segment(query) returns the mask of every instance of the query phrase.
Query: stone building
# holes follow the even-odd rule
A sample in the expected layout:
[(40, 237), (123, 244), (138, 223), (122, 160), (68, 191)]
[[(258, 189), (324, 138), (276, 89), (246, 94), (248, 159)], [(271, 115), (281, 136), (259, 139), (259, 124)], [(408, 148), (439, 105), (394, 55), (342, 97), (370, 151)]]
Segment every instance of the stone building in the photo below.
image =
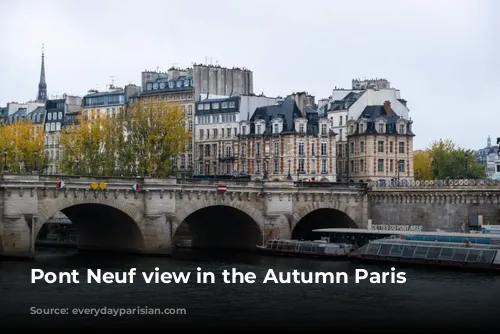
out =
[(59, 172), (58, 167), (58, 161), (60, 157), (60, 139), (61, 131), (65, 123), (68, 116), (78, 112), (81, 108), (82, 97), (72, 96), (64, 94), (61, 98), (47, 100), (45, 106), (46, 111), (44, 120), (45, 140), (46, 149), (49, 159), (49, 164), (45, 172), (49, 174), (56, 174)]
[(325, 114), (331, 120), (334, 132), (338, 133), (337, 140), (337, 172), (339, 181), (347, 182), (349, 179), (349, 163), (347, 157), (348, 153), (347, 130), (347, 124), (349, 120), (358, 120), (366, 107), (383, 105), (385, 101), (389, 101), (396, 114), (404, 119), (409, 120), (409, 110), (407, 106), (407, 101), (401, 98), (400, 90), (391, 87), (390, 82), (385, 79), (376, 79), (358, 80), (352, 80), (352, 87), (349, 89), (334, 87), (332, 94), (328, 99), (328, 103), (322, 102), (320, 112)]
[(347, 149), (345, 158), (348, 162), (347, 178), (350, 182), (404, 180), (412, 180), (414, 175), (413, 166), (413, 142), (412, 121), (402, 118), (392, 109), (390, 101), (385, 101), (384, 105), (378, 105), (366, 106), (358, 119), (347, 121)]
[(237, 171), (236, 164), (235, 152), (237, 148), (239, 128), (240, 121), (248, 120), (255, 109), (262, 106), (272, 105), (277, 103), (278, 99), (264, 96), (246, 95), (240, 96), (220, 97), (202, 96), (202, 100), (196, 103), (196, 120), (194, 137), (195, 139), (195, 149), (196, 166), (195, 173), (201, 175), (232, 175)]
[(283, 180), (336, 181), (335, 165), (336, 147), (335, 133), (331, 130), (331, 122), (325, 117), (319, 117), (318, 112), (310, 107), (303, 105), (298, 105), (296, 101), (306, 101), (292, 95), (275, 105), (257, 108), (250, 120), (240, 122), (237, 166), (237, 170), (240, 174), (249, 175), (256, 179)]
[(116, 117), (123, 109), (125, 105), (129, 102), (131, 96), (134, 96), (141, 92), (141, 87), (131, 84), (123, 88), (110, 85), (108, 91), (101, 92), (94, 90), (90, 90), (82, 99), (82, 114), (90, 119), (106, 116)]

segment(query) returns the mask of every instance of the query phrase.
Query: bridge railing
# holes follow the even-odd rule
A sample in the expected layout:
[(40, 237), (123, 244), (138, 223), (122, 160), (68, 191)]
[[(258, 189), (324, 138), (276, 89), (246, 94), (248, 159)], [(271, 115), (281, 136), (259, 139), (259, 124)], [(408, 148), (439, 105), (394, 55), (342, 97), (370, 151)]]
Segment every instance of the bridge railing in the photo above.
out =
[(445, 180), (395, 180), (387, 181), (383, 180), (371, 183), (370, 186), (372, 188), (445, 188), (466, 187), (489, 188), (496, 187), (500, 187), (500, 180), (482, 179), (449, 179)]
[(367, 183), (356, 183), (350, 182), (352, 183), (338, 182), (308, 182), (301, 181), (297, 182), (293, 182), (295, 186), (301, 188), (340, 188), (361, 189), (365, 189), (369, 186), (368, 185)]

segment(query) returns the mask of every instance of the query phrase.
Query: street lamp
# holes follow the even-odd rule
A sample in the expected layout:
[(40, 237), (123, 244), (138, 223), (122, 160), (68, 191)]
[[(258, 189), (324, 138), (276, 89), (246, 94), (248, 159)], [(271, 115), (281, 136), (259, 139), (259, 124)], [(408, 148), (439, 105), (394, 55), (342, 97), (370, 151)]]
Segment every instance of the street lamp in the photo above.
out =
[(6, 173), (8, 172), (7, 159), (7, 151), (5, 148), (4, 153), (4, 163), (3, 172)]
[(289, 159), (288, 162), (288, 171), (287, 180), (292, 180), (291, 171), (291, 159)]
[(34, 152), (34, 159), (35, 157), (34, 163), (34, 167), (33, 171), (36, 172), (38, 171), (37, 162), (38, 153), (36, 152)]

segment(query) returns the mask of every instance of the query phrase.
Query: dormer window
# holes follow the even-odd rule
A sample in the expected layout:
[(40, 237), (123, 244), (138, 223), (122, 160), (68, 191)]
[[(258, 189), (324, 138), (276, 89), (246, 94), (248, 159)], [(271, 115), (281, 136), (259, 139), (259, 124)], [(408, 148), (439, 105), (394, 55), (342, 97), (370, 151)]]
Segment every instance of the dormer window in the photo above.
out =
[(229, 102), (229, 108), (235, 108), (236, 106), (234, 101), (230, 101), (232, 102)]
[(380, 133), (384, 133), (384, 125), (383, 123), (379, 123), (378, 126), (378, 132)]
[(273, 133), (277, 134), (278, 132), (279, 134), (279, 125), (280, 124), (276, 123), (272, 126), (274, 127), (273, 129)]
[(244, 124), (241, 129), (241, 134), (244, 135), (246, 134), (246, 127)]
[(305, 131), (305, 125), (303, 124), (299, 124), (299, 133), (304, 133)]
[(327, 124), (321, 124), (321, 135), (324, 136), (327, 134)]
[(399, 132), (400, 134), (404, 134), (405, 126), (404, 124), (400, 124), (399, 127)]
[(226, 109), (228, 108), (228, 103), (226, 102), (224, 102), (221, 104), (221, 108)]
[(181, 82), (180, 80), (176, 82), (176, 87), (179, 88), (182, 86), (182, 80)]
[(365, 124), (361, 123), (359, 125), (360, 132), (359, 130), (360, 133), (364, 133), (364, 125)]
[(354, 132), (354, 126), (352, 125), (350, 125), (350, 134), (353, 134)]
[(213, 103), (212, 106), (213, 109), (219, 109), (219, 103)]
[(174, 83), (175, 82), (171, 81), (169, 83), (169, 88), (174, 88)]
[(262, 126), (261, 125), (257, 125), (256, 128), (256, 134), (261, 134), (261, 128)]

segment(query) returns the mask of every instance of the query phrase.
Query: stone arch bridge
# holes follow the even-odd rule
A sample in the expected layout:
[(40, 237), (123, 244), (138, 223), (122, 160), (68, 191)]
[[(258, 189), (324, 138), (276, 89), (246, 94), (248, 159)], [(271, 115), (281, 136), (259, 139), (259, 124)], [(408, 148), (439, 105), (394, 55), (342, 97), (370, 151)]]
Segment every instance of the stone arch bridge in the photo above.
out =
[[(366, 184), (295, 184), (291, 182), (234, 182), (192, 181), (175, 179), (81, 177), (63, 177), (31, 175), (3, 175), (0, 184), (0, 255), (8, 256), (33, 257), (36, 238), (43, 224), (58, 212), (63, 212), (74, 224), (78, 232), (78, 247), (84, 249), (100, 249), (135, 252), (145, 254), (170, 255), (177, 235), (187, 232), (192, 236), (192, 242), (202, 247), (251, 248), (269, 238), (309, 238), (311, 229), (327, 227), (353, 227), (366, 228), (368, 220), (368, 201)], [(134, 183), (140, 185), (138, 192), (133, 189)], [(225, 192), (219, 186), (222, 182), (227, 188)], [(64, 181), (64, 187), (58, 187), (58, 181)], [(102, 187), (91, 188), (94, 182)]]

